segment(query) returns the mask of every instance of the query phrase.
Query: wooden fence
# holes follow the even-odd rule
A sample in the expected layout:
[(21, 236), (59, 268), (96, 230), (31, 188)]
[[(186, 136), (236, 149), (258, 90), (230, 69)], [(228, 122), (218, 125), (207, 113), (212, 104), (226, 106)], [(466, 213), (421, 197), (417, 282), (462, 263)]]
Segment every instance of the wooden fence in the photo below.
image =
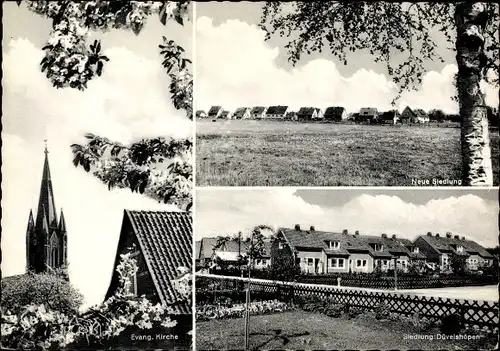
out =
[[(392, 312), (405, 315), (412, 315), (416, 313), (421, 317), (426, 317), (430, 319), (439, 319), (446, 315), (455, 314), (460, 315), (464, 325), (495, 328), (498, 324), (499, 302), (452, 299), (439, 297), (419, 296), (405, 293), (372, 291), (352, 288), (339, 288), (330, 286), (252, 279), (250, 283), (251, 297), (252, 301), (261, 300), (277, 299), (281, 301), (290, 302), (299, 297), (315, 296), (324, 299), (331, 299), (332, 303), (346, 304), (354, 308), (365, 309), (372, 309), (381, 304), (387, 304)], [(197, 275), (196, 280), (196, 304), (213, 303), (213, 299), (224, 297), (229, 297), (235, 302), (244, 302), (244, 293), (249, 280), (243, 278), (208, 275)]]

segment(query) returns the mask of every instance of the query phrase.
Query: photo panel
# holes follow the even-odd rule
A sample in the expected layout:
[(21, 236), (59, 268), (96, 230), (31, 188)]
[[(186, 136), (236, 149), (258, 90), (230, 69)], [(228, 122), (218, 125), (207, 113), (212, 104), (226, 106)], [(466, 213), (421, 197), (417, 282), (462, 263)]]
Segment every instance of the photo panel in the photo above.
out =
[(498, 191), (466, 188), (428, 189), (321, 188), (309, 189), (284, 187), (280, 188), (198, 188), (196, 192), (195, 259), (196, 349), (201, 350), (262, 350), (295, 349), (322, 350), (342, 349), (411, 350), (494, 349), (498, 340)]
[[(197, 4), (196, 26), (197, 166), (197, 186), (437, 186), (498, 185), (499, 151), (498, 126), (498, 56), (493, 48), (498, 46), (498, 5), (437, 3), (364, 2), (312, 1), (307, 2), (210, 2)], [(473, 35), (465, 31), (470, 25), (479, 30)]]
[(3, 1), (2, 89), (2, 248), (1, 349), (189, 349), (192, 345), (192, 299), (193, 225), (192, 221), (193, 181), (192, 149), (194, 128), (192, 106), (193, 5), (188, 2), (118, 1)]

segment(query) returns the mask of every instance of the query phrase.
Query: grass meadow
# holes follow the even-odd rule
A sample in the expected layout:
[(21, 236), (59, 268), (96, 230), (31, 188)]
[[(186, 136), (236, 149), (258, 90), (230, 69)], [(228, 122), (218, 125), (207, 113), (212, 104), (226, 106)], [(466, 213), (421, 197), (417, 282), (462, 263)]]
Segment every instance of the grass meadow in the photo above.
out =
[[(353, 319), (339, 318), (332, 318), (322, 314), (302, 311), (290, 311), (275, 314), (254, 316), (250, 316), (249, 341), (251, 350), (276, 350), (281, 349), (294, 350), (339, 350), (344, 349), (363, 350), (457, 350), (490, 349), (485, 347), (485, 340), (444, 340), (439, 330), (435, 329), (424, 332), (416, 332), (416, 328), (400, 321), (386, 320), (379, 320), (367, 315), (362, 315)], [(196, 323), (196, 348), (200, 350), (232, 350), (244, 348), (244, 318), (205, 321)]]
[[(395, 126), (311, 123), (303, 123), (278, 121), (234, 120), (197, 120), (196, 158), (196, 177), (198, 186), (408, 186), (415, 185), (412, 180), (429, 181), (432, 186), (434, 180), (455, 181), (461, 179), (460, 129), (431, 126), (424, 127), (399, 125)], [(498, 184), (499, 154), (499, 141), (498, 130), (491, 131), (492, 156), (495, 186)]]

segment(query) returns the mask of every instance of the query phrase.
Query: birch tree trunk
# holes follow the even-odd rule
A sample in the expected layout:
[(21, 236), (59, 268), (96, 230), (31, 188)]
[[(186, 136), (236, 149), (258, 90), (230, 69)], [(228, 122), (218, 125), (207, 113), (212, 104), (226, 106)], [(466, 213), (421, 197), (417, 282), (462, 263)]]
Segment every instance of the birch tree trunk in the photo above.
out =
[(462, 181), (463, 185), (480, 186), (493, 186), (490, 142), (487, 115), (487, 111), (484, 100), (484, 95), (481, 91), (480, 84), (483, 77), (483, 69), (486, 63), (484, 52), (484, 40), (483, 33), (487, 19), (485, 4), (480, 2), (462, 2), (456, 6), (455, 15), (455, 20), (457, 28), (457, 36), (456, 43), (458, 71), (457, 83), (461, 121), (461, 142), (463, 165)]

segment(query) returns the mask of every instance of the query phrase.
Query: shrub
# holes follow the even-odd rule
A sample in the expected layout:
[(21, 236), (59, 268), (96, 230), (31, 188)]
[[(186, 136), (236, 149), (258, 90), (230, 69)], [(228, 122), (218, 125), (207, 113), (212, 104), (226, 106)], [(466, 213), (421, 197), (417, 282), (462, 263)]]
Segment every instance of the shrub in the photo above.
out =
[(83, 296), (66, 280), (55, 274), (45, 273), (40, 274), (28, 273), (2, 279), (1, 284), (2, 295), (1, 298), (1, 305), (4, 310), (8, 310), (16, 315), (27, 306), (32, 305), (45, 305), (49, 310), (69, 314), (76, 314), (83, 301)]
[(441, 321), (441, 330), (443, 334), (449, 335), (458, 334), (462, 328), (461, 317), (456, 314), (451, 314), (443, 317)]
[(324, 311), (324, 314), (330, 317), (337, 318), (341, 317), (342, 313), (345, 309), (345, 306), (342, 304), (333, 304), (328, 306), (327, 306)]
[(375, 316), (375, 318), (379, 320), (382, 319), (389, 319), (391, 313), (389, 304), (388, 304), (384, 302), (379, 304), (374, 308)]
[[(197, 306), (196, 311), (196, 320), (199, 321), (215, 319), (240, 318), (244, 317), (245, 313), (246, 304), (237, 304), (230, 307), (221, 305), (209, 305)], [(285, 311), (289, 308), (285, 303), (275, 300), (269, 301), (250, 302), (249, 306), (249, 311), (250, 315), (260, 315)]]

